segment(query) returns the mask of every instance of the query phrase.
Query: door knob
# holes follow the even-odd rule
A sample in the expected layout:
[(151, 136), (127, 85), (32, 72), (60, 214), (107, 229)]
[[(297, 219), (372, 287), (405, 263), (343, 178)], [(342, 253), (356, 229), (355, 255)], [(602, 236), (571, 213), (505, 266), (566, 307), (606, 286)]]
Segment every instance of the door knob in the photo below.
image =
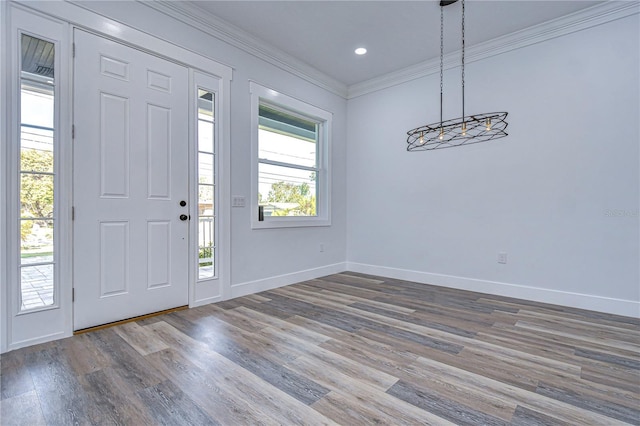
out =
[(185, 221), (190, 217), (185, 214), (181, 214), (179, 217), (181, 221)]
[(187, 202), (183, 200), (179, 202), (179, 205), (183, 207), (185, 207), (187, 203), (185, 203)]

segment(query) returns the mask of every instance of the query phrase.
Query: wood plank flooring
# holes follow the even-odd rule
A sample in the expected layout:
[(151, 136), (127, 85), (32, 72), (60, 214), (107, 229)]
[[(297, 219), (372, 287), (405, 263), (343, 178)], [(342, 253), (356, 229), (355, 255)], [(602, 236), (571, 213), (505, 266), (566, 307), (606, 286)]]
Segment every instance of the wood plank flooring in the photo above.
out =
[(11, 352), (1, 356), (1, 397), (0, 425), (120, 424), (125, 425), (326, 425), (413, 424), (528, 425), (593, 425), (640, 424), (640, 320), (353, 273), (342, 273), (212, 305), (162, 315)]

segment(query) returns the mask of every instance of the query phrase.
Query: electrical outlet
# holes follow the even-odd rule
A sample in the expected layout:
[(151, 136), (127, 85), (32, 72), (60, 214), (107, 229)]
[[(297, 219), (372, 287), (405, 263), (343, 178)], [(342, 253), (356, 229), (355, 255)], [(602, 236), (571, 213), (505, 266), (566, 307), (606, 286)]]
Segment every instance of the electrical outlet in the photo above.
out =
[(506, 264), (507, 262), (507, 253), (505, 252), (499, 252), (498, 255), (498, 263), (502, 264)]

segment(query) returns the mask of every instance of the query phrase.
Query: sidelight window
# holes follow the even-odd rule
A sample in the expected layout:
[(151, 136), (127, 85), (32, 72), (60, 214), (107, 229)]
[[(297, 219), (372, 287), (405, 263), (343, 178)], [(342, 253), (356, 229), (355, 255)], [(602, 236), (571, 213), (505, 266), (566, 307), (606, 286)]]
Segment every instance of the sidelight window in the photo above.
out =
[(56, 182), (55, 164), (56, 156), (54, 140), (56, 136), (55, 121), (55, 72), (54, 68), (55, 48), (53, 43), (24, 34), (21, 38), (20, 110), (19, 185), (20, 210), (19, 221), (20, 253), (20, 311), (46, 307), (56, 304), (55, 277), (56, 263), (54, 249), (54, 239), (57, 233), (56, 216), (54, 205)]
[(215, 118), (214, 111), (214, 93), (198, 88), (197, 108), (198, 120), (197, 131), (198, 201), (198, 279), (214, 278), (216, 274), (216, 241), (215, 236), (216, 202), (216, 172), (215, 168), (216, 158), (214, 135)]

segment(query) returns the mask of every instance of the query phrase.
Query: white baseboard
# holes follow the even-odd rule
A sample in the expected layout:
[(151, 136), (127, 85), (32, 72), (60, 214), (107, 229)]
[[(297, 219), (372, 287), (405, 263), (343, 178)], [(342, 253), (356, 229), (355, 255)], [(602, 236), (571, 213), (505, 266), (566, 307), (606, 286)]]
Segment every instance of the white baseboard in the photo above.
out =
[(346, 271), (346, 261), (338, 263), (291, 273), (271, 277), (237, 284), (231, 286), (231, 294), (230, 298), (234, 298), (293, 284), (329, 275)]
[(619, 315), (637, 318), (640, 317), (640, 302), (629, 300), (610, 298), (600, 296), (562, 291), (507, 283), (490, 281), (432, 273), (387, 267), (351, 262), (346, 262), (347, 270), (367, 274), (445, 287), (484, 293), (533, 301)]
[(213, 303), (219, 302), (223, 300), (221, 295), (219, 296), (220, 295), (212, 297), (195, 300), (189, 305), (189, 308), (193, 308)]
[(73, 335), (72, 333), (60, 332), (34, 338), (28, 339), (12, 342), (8, 345), (7, 352), (13, 350), (38, 344), (44, 343), (69, 337)]

